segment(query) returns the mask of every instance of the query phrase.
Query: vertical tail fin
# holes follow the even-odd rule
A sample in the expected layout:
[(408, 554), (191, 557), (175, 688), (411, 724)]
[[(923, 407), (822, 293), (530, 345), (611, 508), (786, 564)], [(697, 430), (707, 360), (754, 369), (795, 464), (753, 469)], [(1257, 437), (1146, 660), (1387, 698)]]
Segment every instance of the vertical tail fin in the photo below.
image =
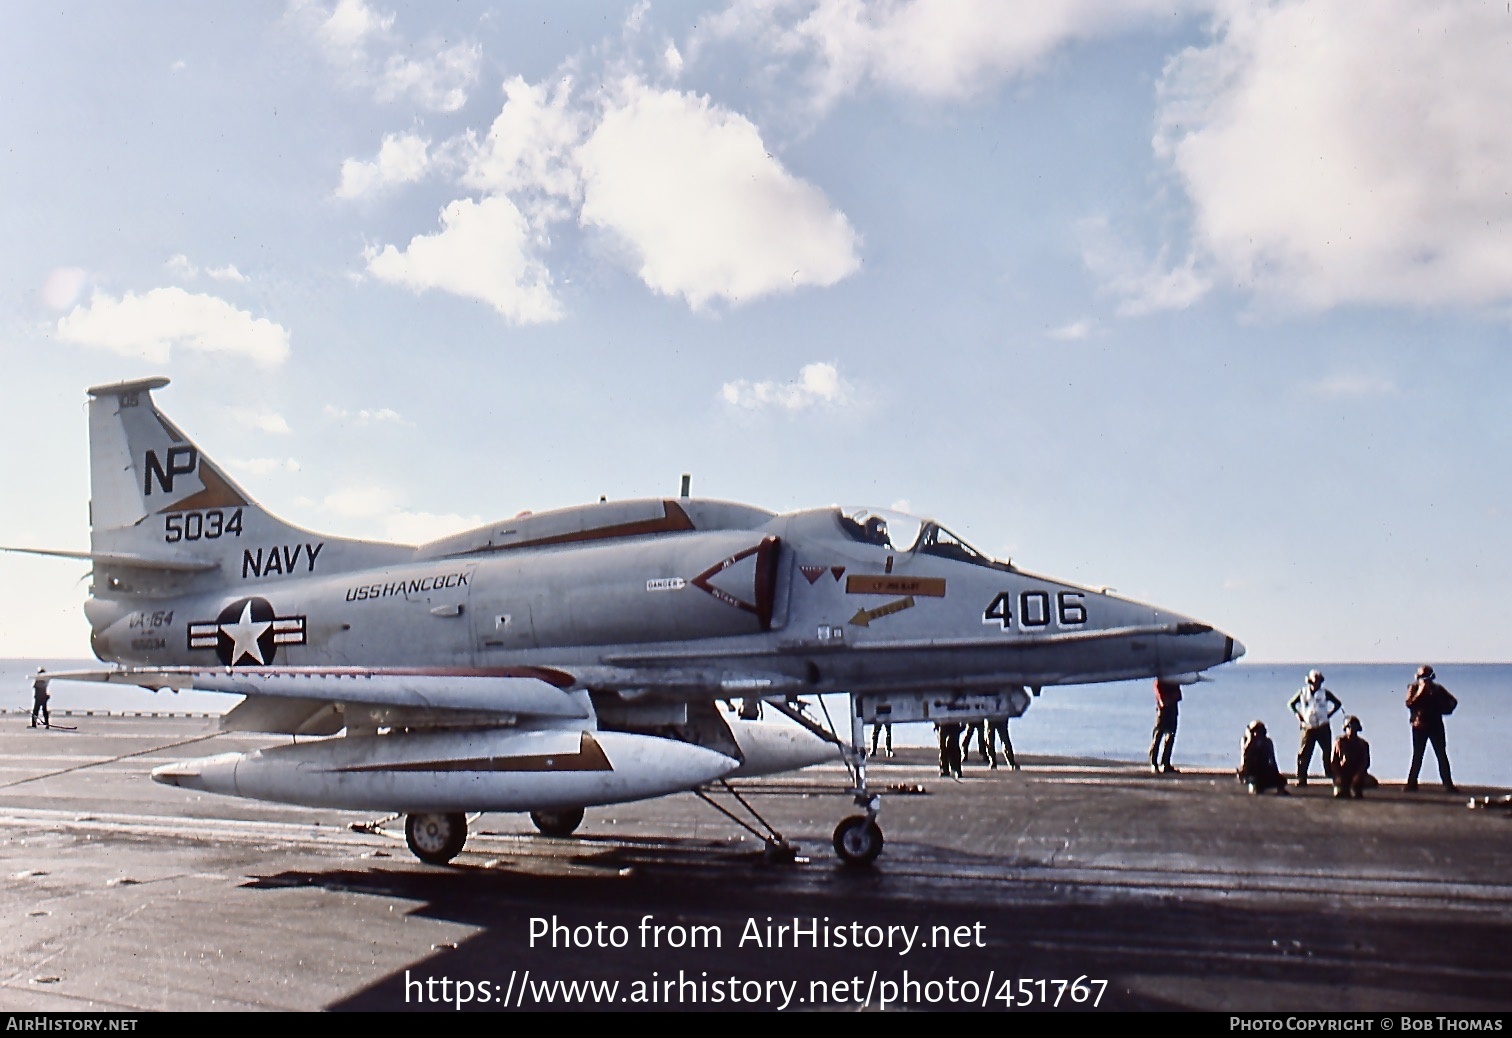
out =
[(168, 378), (154, 378), (90, 388), (89, 425), (91, 460), (91, 519), (93, 547), (101, 548), (100, 540), (120, 540), (154, 514), (202, 508), (235, 508), (249, 505), (248, 497), (207, 460), (202, 467), (198, 447), (156, 410), (150, 391), (168, 385)]
[(88, 390), (91, 467), (91, 552), (95, 565), (95, 598), (159, 597), (199, 592), (287, 577), (339, 571), (404, 559), (414, 550), (407, 546), (324, 537), (283, 522), (258, 505), (155, 407), (151, 393), (170, 381), (160, 377), (94, 387)]

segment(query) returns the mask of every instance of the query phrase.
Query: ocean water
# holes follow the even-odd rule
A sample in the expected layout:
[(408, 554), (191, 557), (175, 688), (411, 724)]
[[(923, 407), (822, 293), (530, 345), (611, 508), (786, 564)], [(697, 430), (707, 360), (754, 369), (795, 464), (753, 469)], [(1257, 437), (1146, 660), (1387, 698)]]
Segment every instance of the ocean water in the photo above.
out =
[[(1177, 767), (1233, 768), (1238, 762), (1240, 740), (1249, 721), (1259, 718), (1269, 729), (1283, 773), (1294, 768), (1299, 729), (1287, 705), (1308, 670), (1317, 667), (1345, 709), (1335, 720), (1334, 735), (1338, 735), (1345, 713), (1359, 716), (1372, 749), (1372, 772), (1384, 781), (1401, 781), (1410, 766), (1411, 740), (1404, 697), (1418, 662), (1396, 664), (1311, 662), (1280, 664), (1231, 664), (1210, 672), (1211, 680), (1185, 688), (1173, 761)], [(1023, 716), (1010, 723), (1016, 753), (1134, 761), (1146, 760), (1154, 714), (1153, 683), (1141, 681), (1045, 689)], [(1512, 789), (1512, 756), (1506, 749), (1512, 722), (1512, 664), (1435, 664), (1439, 681), (1457, 697), (1460, 706), (1446, 721), (1448, 750), (1457, 784)], [(58, 682), (52, 688), (54, 710), (225, 712), (241, 697), (199, 692), (151, 692), (130, 687)], [(29, 713), (31, 702), (30, 676), (40, 664), (52, 671), (100, 666), (88, 660), (8, 660), (0, 660), (0, 708)], [(934, 733), (928, 724), (895, 725), (895, 745), (933, 745)], [(1431, 747), (1427, 752), (1421, 778), (1430, 785), (1439, 779)], [(831, 714), (843, 724), (845, 703), (831, 696)], [(1321, 765), (1315, 753), (1312, 773), (1321, 775)]]
[[(1411, 738), (1404, 696), (1419, 663), (1343, 663), (1231, 664), (1209, 672), (1210, 680), (1184, 688), (1173, 758), (1176, 767), (1237, 768), (1242, 736), (1250, 720), (1263, 720), (1275, 745), (1282, 773), (1294, 773), (1300, 731), (1288, 704), (1309, 670), (1317, 667), (1344, 707), (1333, 722), (1333, 735), (1340, 734), (1344, 716), (1355, 713), (1371, 746), (1372, 773), (1384, 781), (1402, 781), (1411, 765)], [(1009, 728), (1016, 752), (1145, 762), (1155, 715), (1153, 681), (1047, 688)], [(1438, 680), (1456, 696), (1460, 705), (1446, 721), (1446, 742), (1456, 784), (1512, 789), (1512, 758), (1506, 748), (1512, 725), (1512, 664), (1435, 664)], [(934, 736), (927, 726), (911, 726), (903, 745), (929, 744)], [(1431, 785), (1439, 781), (1431, 746), (1426, 752), (1420, 780)], [(1321, 763), (1315, 751), (1311, 772), (1321, 776)]]

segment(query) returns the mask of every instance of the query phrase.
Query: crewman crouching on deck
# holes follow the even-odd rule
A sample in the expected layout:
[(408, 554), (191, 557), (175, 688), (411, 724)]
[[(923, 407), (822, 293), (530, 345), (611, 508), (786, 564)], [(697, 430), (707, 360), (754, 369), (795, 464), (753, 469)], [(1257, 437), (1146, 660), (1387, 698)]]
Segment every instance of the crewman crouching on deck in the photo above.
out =
[(1275, 757), (1274, 746), (1267, 734), (1264, 722), (1255, 719), (1248, 725), (1241, 747), (1241, 765), (1237, 773), (1240, 780), (1246, 783), (1250, 794), (1257, 795), (1273, 788), (1279, 795), (1289, 795), (1286, 781), (1280, 772)]
[(1349, 715), (1345, 720), (1342, 733), (1334, 743), (1331, 757), (1334, 797), (1341, 798), (1352, 796), (1358, 799), (1363, 797), (1363, 792), (1369, 782), (1370, 750), (1369, 743), (1359, 735), (1363, 727), (1357, 716)]

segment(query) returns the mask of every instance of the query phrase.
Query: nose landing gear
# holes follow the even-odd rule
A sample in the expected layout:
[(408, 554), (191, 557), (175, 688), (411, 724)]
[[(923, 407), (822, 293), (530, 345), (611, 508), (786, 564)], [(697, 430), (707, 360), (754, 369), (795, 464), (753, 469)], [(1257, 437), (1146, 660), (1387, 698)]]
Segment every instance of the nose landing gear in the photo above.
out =
[(882, 852), (884, 841), (882, 830), (870, 815), (854, 815), (841, 820), (834, 833), (833, 846), (844, 865), (858, 867), (871, 865)]

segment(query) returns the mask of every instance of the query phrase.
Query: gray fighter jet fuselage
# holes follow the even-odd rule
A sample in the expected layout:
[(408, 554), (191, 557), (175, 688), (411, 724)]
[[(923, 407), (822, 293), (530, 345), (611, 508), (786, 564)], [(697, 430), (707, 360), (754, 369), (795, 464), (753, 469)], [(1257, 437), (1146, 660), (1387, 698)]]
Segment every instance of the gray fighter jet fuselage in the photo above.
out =
[[(317, 537), (251, 546), (232, 540), (233, 579), (226, 588), (220, 566), (206, 576), (216, 589), (194, 593), (194, 580), (145, 611), (135, 595), (95, 597), (88, 608), (99, 658), (127, 665), (367, 667), (570, 667), (592, 688), (718, 695), (978, 691), (1193, 674), (1237, 656), (1233, 639), (1205, 624), (1097, 590), (1034, 575), (979, 554), (933, 522), (922, 522), (900, 549), (889, 539), (869, 544), (860, 525), (838, 507), (778, 515), (743, 506), (687, 498), (599, 503), (526, 517), (414, 549), (407, 559), (325, 574), (320, 564), (330, 545)], [(194, 512), (161, 517), (194, 525), (202, 522)], [(163, 626), (164, 605), (177, 622)]]
[[(986, 556), (936, 522), (876, 510), (834, 507), (780, 514), (745, 505), (683, 497), (604, 502), (517, 517), (416, 547), (323, 536), (289, 525), (263, 510), (157, 410), (150, 395), (167, 380), (154, 379), (90, 389), (93, 588), (87, 608), (95, 654), (118, 669), (91, 673), (91, 679), (241, 693), (248, 698), (226, 716), (227, 728), (340, 736), (327, 746), (163, 770), (160, 781), (244, 795), (411, 813), (411, 844), (425, 860), (445, 860), (462, 847), (454, 825), (463, 810), (566, 810), (696, 786), (745, 763), (738, 734), (710, 721), (711, 704), (733, 699), (788, 704), (819, 693), (849, 693), (853, 702), (850, 758), (864, 815), (843, 822), (834, 843), (845, 861), (870, 861), (881, 848), (875, 800), (865, 789), (861, 723), (1018, 715), (1029, 701), (1023, 689), (1151, 677), (1187, 681), (1242, 654), (1243, 646), (1208, 624), (1095, 589), (1040, 576)], [(641, 752), (655, 776), (599, 787), (497, 762), (561, 754), (519, 742), (572, 739), (580, 759)], [(609, 761), (567, 770), (628, 773), (635, 768)], [(771, 758), (794, 767), (802, 751)]]

